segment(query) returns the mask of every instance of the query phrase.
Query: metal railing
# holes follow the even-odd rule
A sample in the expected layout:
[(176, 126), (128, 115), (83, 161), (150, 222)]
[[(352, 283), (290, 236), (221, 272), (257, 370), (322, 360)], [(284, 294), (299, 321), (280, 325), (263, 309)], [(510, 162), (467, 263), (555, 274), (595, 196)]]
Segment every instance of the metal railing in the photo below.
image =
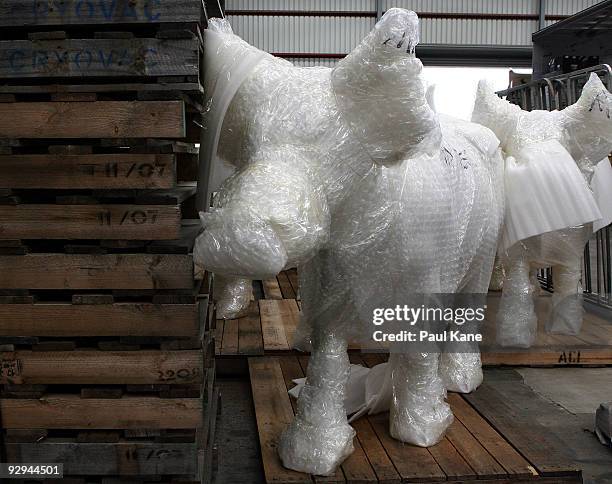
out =
[[(592, 72), (597, 73), (608, 90), (612, 92), (612, 68), (607, 63), (565, 74), (544, 78), (498, 92), (496, 93), (525, 110), (554, 110), (561, 109), (576, 102), (580, 95), (583, 87)], [(611, 226), (607, 226), (595, 233), (585, 247), (584, 252), (582, 271), (582, 282), (585, 299), (600, 306), (612, 309), (612, 265)], [(548, 291), (554, 292), (552, 268), (538, 270), (538, 278), (542, 288)]]

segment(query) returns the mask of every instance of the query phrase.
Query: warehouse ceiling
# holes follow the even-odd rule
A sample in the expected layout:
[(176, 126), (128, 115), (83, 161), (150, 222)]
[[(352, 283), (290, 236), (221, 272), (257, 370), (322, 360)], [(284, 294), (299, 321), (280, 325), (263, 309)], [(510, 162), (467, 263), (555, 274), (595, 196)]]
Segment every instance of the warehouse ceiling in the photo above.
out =
[(382, 13), (388, 8), (399, 7), (415, 10), (421, 19), (421, 42), (416, 52), (426, 65), (453, 66), (508, 66), (525, 67), (531, 65), (532, 34), (542, 27), (560, 21), (581, 10), (593, 6), (598, 0), (357, 0), (226, 0), (226, 14), (236, 33), (255, 46), (304, 66), (320, 65), (332, 66), (355, 46), (372, 28)]

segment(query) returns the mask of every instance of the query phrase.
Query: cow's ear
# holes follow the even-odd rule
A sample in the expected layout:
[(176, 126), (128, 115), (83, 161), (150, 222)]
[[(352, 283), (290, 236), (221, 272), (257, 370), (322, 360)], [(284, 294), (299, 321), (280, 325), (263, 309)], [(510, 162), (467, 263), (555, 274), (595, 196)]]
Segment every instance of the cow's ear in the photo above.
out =
[(492, 130), (504, 145), (507, 141), (507, 137), (511, 134), (511, 127), (515, 127), (518, 118), (523, 112), (521, 108), (497, 96), (490, 84), (485, 80), (481, 80), (478, 85), (471, 120)]
[(612, 150), (612, 95), (607, 89), (596, 74), (592, 73), (588, 81), (584, 86), (580, 97), (577, 102), (561, 111), (565, 136), (564, 143), (577, 161), (587, 160), (595, 164), (608, 155)]
[(584, 86), (580, 97), (574, 106), (583, 112), (589, 112), (593, 113), (592, 118), (603, 122), (612, 118), (612, 94), (606, 88), (599, 77), (596, 73), (591, 73), (588, 81)]

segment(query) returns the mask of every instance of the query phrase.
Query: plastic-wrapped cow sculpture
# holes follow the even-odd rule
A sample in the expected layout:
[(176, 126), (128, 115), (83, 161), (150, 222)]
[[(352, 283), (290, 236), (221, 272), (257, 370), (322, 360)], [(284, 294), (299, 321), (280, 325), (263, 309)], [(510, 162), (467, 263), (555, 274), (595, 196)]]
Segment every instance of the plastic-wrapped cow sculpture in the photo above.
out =
[[(487, 290), (503, 214), (502, 162), (498, 139), (489, 129), (468, 122), (438, 117), (427, 104), (421, 75), (422, 65), (413, 53), (418, 40), (418, 16), (404, 9), (390, 9), (361, 43), (333, 69), (297, 67), (255, 49), (236, 37), (223, 21), (212, 22), (216, 27), (206, 37), (220, 67), (207, 72), (210, 86), (237, 81), (223, 69), (239, 59), (252, 66), (229, 100), (209, 99), (211, 110), (221, 107), (223, 122), (213, 146), (214, 153), (238, 169), (221, 187), (211, 212), (201, 214), (204, 228), (195, 248), (197, 262), (229, 281), (272, 278), (284, 268), (298, 266), (303, 316), (312, 327), (312, 351), (305, 385), (299, 397), (295, 419), (279, 440), (279, 454), (286, 467), (316, 474), (330, 474), (352, 452), (354, 431), (347, 421), (343, 401), (349, 369), (347, 339), (352, 327), (371, 317), (371, 307), (388, 307), (414, 293), (483, 293)], [(389, 366), (393, 392), (390, 419), (390, 434), (400, 440), (425, 447), (439, 441), (452, 421), (452, 412), (445, 401), (446, 389), (470, 391), (483, 380), (478, 352), (392, 353)]]
[(534, 343), (537, 331), (537, 318), (534, 308), (534, 295), (537, 287), (536, 272), (538, 268), (553, 266), (553, 292), (551, 313), (546, 323), (546, 331), (564, 334), (578, 334), (582, 323), (581, 260), (585, 245), (592, 233), (592, 222), (602, 216), (589, 187), (595, 165), (612, 151), (612, 97), (596, 74), (592, 74), (577, 102), (560, 111), (526, 111), (498, 97), (484, 82), (480, 82), (472, 120), (492, 129), (500, 139), (505, 159), (506, 214), (500, 254), (505, 271), (502, 296), (497, 317), (497, 340), (501, 345), (529, 347)]

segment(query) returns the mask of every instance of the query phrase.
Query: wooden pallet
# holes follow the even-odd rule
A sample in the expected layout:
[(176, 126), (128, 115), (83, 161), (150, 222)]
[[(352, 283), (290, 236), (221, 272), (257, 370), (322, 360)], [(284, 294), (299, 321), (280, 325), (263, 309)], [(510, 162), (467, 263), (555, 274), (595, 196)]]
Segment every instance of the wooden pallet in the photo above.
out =
[(0, 103), (0, 138), (59, 138), (63, 139), (80, 138), (181, 138), (186, 136), (184, 104), (179, 101), (95, 101), (93, 102), (30, 102)]
[[(279, 357), (249, 357), (249, 366), (264, 472), (267, 483), (355, 482), (374, 483), (453, 481), (476, 483), (555, 482), (582, 482), (580, 470), (567, 463), (555, 444), (544, 437), (539, 438), (537, 443), (524, 448), (525, 439), (507, 436), (496, 427), (492, 411), (484, 414), (458, 394), (450, 394), (448, 400), (455, 415), (455, 420), (440, 443), (427, 449), (400, 443), (389, 436), (387, 414), (363, 417), (352, 424), (358, 434), (354, 441), (355, 451), (342, 465), (333, 476), (326, 477), (312, 476), (283, 468), (277, 453), (277, 438), (293, 417), (295, 402), (290, 400), (287, 390), (293, 386), (292, 379), (304, 377), (305, 360), (294, 356)], [(542, 430), (533, 428), (530, 435)], [(354, 354), (353, 363), (358, 362)]]
[[(298, 292), (296, 274), (292, 271), (287, 271), (278, 275), (277, 280), (261, 281), (261, 289), (256, 288), (259, 282), (255, 283), (255, 294), (260, 293), (264, 298), (252, 301), (248, 316), (233, 320), (217, 320), (215, 339), (219, 367), (223, 372), (226, 367), (229, 373), (246, 371), (245, 365), (237, 360), (246, 356), (299, 354), (292, 349), (293, 336), (299, 321), (300, 301), (293, 299)], [(483, 364), (491, 366), (509, 365), (514, 366), (563, 366), (574, 365), (589, 366), (612, 365), (612, 323), (590, 313), (585, 313), (583, 326), (579, 336), (549, 335), (541, 329), (534, 347), (526, 350), (484, 350), (482, 356)], [(488, 301), (489, 307), (484, 333), (493, 341), (495, 328), (493, 317), (496, 311), (499, 294), (493, 294)], [(348, 350), (368, 353), (384, 351), (384, 348), (364, 348), (356, 344), (350, 344)], [(549, 298), (543, 298), (537, 305), (538, 313), (542, 315)]]
[[(205, 287), (195, 304), (96, 304), (44, 304), (36, 310), (37, 304), (0, 305), (9, 319), (9, 334), (19, 335), (9, 351), (0, 351), (0, 421), (5, 434), (6, 456), (9, 462), (63, 462), (66, 476), (128, 476), (136, 482), (153, 479), (167, 481), (192, 479), (210, 483), (213, 441), (219, 394), (215, 387), (214, 346), (211, 330), (214, 312)], [(126, 346), (122, 351), (100, 345), (109, 342), (107, 335), (119, 335), (117, 342)], [(79, 340), (74, 334), (84, 334), (83, 343), (91, 347), (64, 349)], [(154, 350), (141, 348), (136, 342), (149, 346), (160, 341), (162, 347)], [(187, 350), (181, 346), (181, 341), (193, 341)], [(56, 338), (31, 337), (47, 333)], [(24, 349), (30, 339), (35, 340), (30, 349)]]
[(61, 192), (60, 196), (56, 192), (46, 193), (40, 190), (13, 190), (4, 197), (0, 197), (0, 240), (30, 239), (125, 240), (175, 240), (181, 238), (181, 218), (184, 214), (185, 218), (197, 216), (193, 208), (193, 199), (197, 191), (196, 183), (187, 183), (169, 190), (110, 190)]
[(155, 255), (143, 254), (118, 254), (92, 255), (41, 253), (18, 256), (0, 256), (0, 289), (81, 289), (85, 290), (114, 289), (138, 290), (143, 289), (192, 289), (194, 285), (194, 269), (191, 255), (164, 254)]
[(210, 302), (212, 280), (202, 267), (194, 268), (193, 245), (201, 226), (195, 204), (199, 166), (199, 147), (204, 96), (202, 70), (204, 2), (197, 0), (102, 0), (97, 2), (6, 0), (0, 4), (0, 331), (0, 457), (11, 462), (63, 462), (67, 482), (211, 482), (214, 434), (219, 395), (215, 388), (214, 343), (214, 307)]
[(2, 188), (23, 189), (71, 189), (78, 187), (85, 189), (169, 189), (175, 187), (177, 183), (176, 155), (118, 153), (100, 154), (34, 154), (0, 155), (0, 177)]

